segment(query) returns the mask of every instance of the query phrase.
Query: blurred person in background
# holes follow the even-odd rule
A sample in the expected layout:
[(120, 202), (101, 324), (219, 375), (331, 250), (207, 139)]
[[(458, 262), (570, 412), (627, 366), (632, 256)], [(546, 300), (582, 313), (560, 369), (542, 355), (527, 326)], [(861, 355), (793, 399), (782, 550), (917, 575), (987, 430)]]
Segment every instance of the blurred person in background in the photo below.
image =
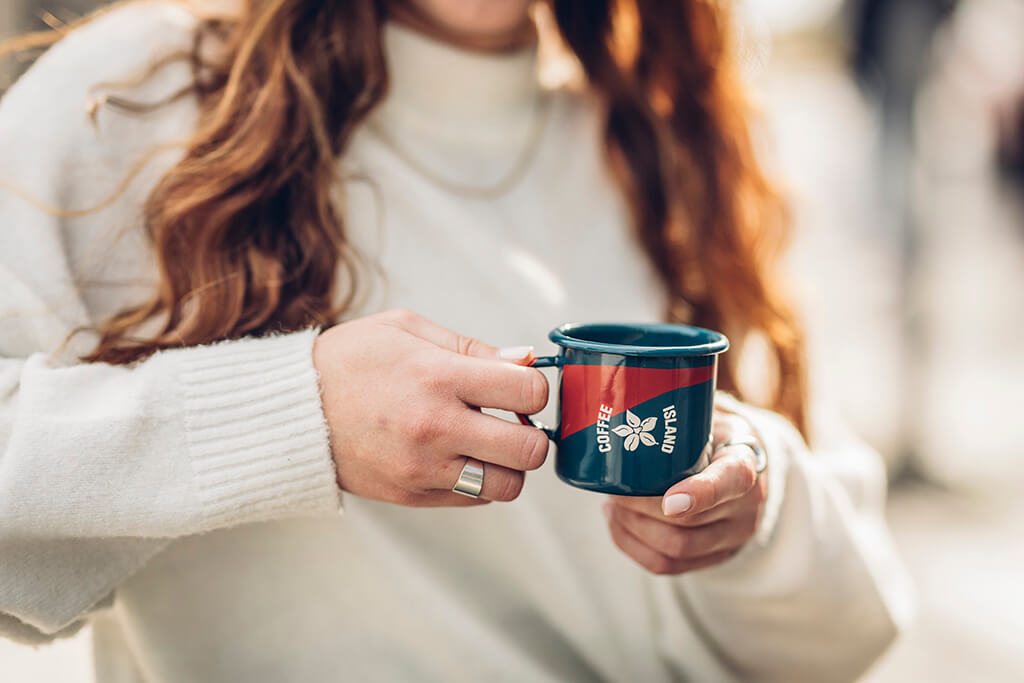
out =
[[(709, 2), (553, 2), (444, 0), (252, 0), (231, 11), (200, 3), (128, 2), (83, 21), (62, 36), (2, 100), (0, 116), (0, 633), (21, 642), (46, 642), (92, 623), (97, 677), (100, 681), (355, 680), (855, 680), (887, 646), (908, 618), (907, 583), (883, 522), (884, 473), (876, 454), (823, 421), (805, 396), (802, 334), (774, 264), (786, 234), (786, 212), (755, 161), (727, 10)], [(525, 365), (544, 331), (568, 319), (671, 320), (722, 329), (735, 345), (721, 372), (713, 463), (660, 498), (610, 498), (566, 487), (543, 464), (549, 447), (543, 433), (479, 410), (542, 411), (549, 395), (543, 374)], [(451, 492), (469, 457), (484, 464), (483, 489), (477, 499)], [(537, 55), (547, 48), (570, 67), (541, 83)], [(769, 465), (757, 464), (743, 439), (763, 445)], [(27, 37), (11, 47), (41, 45), (53, 37)]]

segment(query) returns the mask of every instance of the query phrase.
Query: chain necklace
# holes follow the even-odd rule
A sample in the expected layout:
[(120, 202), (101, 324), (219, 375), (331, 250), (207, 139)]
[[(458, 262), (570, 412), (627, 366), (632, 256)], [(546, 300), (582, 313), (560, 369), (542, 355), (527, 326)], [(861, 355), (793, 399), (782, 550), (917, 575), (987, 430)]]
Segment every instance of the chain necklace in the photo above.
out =
[(371, 131), (391, 152), (416, 173), (432, 184), (453, 195), (477, 199), (493, 200), (509, 192), (522, 178), (535, 157), (551, 114), (553, 99), (549, 96), (539, 95), (535, 102), (532, 122), (523, 146), (513, 164), (505, 174), (494, 183), (489, 185), (479, 185), (464, 183), (447, 178), (420, 161), (399, 145), (393, 137), (376, 121), (369, 122), (368, 126)]

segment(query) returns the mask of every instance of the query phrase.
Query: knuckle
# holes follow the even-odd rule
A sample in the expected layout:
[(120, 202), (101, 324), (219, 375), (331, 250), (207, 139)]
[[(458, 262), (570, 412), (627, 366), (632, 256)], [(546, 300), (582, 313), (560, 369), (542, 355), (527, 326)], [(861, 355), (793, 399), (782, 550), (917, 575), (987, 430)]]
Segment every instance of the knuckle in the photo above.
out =
[(388, 310), (384, 315), (388, 316), (393, 321), (400, 324), (414, 324), (419, 318), (418, 314), (408, 309), (402, 308)]
[(415, 446), (422, 446), (432, 444), (441, 434), (440, 422), (434, 414), (424, 411), (411, 413), (402, 424), (402, 432), (406, 440)]
[(450, 395), (452, 388), (451, 380), (450, 376), (442, 372), (438, 372), (435, 365), (429, 363), (429, 367), (419, 379), (421, 388), (426, 391), (435, 395), (446, 396)]
[(506, 502), (514, 500), (521, 494), (524, 484), (524, 476), (520, 473), (503, 473), (504, 476), (499, 477), (495, 487), (493, 498), (495, 500)]
[(434, 364), (427, 354), (414, 354), (406, 360), (405, 372), (414, 382), (423, 383), (435, 374)]
[(613, 504), (608, 506), (606, 514), (608, 518), (608, 522), (611, 527), (621, 532), (625, 532), (629, 527), (629, 511), (619, 505)]
[(523, 454), (522, 461), (523, 469), (528, 470), (535, 470), (541, 467), (545, 461), (548, 453), (548, 437), (540, 431), (532, 430), (523, 441)]
[(548, 386), (547, 381), (543, 374), (537, 370), (531, 370), (526, 373), (526, 379), (523, 384), (523, 404), (527, 412), (534, 413), (541, 411), (546, 406), (548, 397)]
[(721, 476), (713, 476), (706, 480), (706, 494), (703, 498), (699, 497), (696, 500), (695, 510), (707, 510), (714, 506), (721, 500), (722, 488)]
[(748, 491), (755, 487), (757, 483), (757, 477), (756, 466), (752, 461), (752, 456), (742, 461), (743, 465), (740, 469), (739, 478), (741, 487), (743, 491)]
[(648, 569), (653, 573), (659, 575), (668, 575), (674, 573), (675, 563), (668, 557), (661, 555), (657, 555), (649, 560), (648, 565)]
[(474, 355), (481, 350), (482, 342), (472, 337), (461, 335), (456, 335), (456, 348), (458, 353), (463, 355), (470, 356)]
[(612, 507), (616, 519), (625, 529), (635, 530), (638, 517), (638, 513), (625, 505), (613, 505)]

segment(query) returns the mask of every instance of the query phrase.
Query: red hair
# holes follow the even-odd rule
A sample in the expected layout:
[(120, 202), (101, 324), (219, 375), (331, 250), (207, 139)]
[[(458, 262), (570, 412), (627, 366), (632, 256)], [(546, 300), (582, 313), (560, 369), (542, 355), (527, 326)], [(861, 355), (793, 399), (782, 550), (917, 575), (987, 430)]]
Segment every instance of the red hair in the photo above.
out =
[[(159, 285), (146, 303), (120, 312), (101, 327), (101, 341), (86, 361), (125, 364), (144, 358), (158, 350), (332, 323), (350, 306), (355, 289), (354, 264), (341, 214), (332, 199), (337, 163), (354, 131), (387, 91), (388, 77), (381, 35), (389, 11), (386, 0), (247, 0), (237, 16), (201, 19), (190, 56), (201, 119), (183, 158), (159, 182), (145, 205), (145, 226), (158, 259)], [(636, 232), (671, 298), (666, 318), (723, 330), (737, 341), (751, 334), (761, 338), (769, 352), (767, 405), (804, 429), (806, 397), (802, 334), (775, 267), (788, 230), (785, 207), (757, 163), (748, 127), (749, 109), (737, 70), (728, 12), (717, 0), (548, 0), (560, 33), (583, 67), (589, 88), (604, 102), (606, 155), (632, 208)], [(728, 354), (720, 370), (720, 386), (746, 396), (738, 380), (737, 354)], [(160, 321), (154, 334), (138, 336), (142, 323)], [(217, 42), (219, 59), (207, 58), (206, 42)], [(38, 45), (44, 41), (29, 36), (21, 45)]]

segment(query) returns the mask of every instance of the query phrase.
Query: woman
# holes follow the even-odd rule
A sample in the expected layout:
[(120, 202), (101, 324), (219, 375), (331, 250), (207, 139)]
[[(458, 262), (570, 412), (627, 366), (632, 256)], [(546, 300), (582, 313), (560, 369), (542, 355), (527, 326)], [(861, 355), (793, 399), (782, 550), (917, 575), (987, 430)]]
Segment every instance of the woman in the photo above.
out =
[[(771, 268), (783, 215), (753, 159), (723, 8), (702, 2), (552, 2), (547, 15), (586, 74), (585, 86), (539, 87), (536, 38), (528, 2), (251, 0), (231, 14), (210, 17), (171, 2), (134, 2), (92, 19), (64, 36), (8, 93), (0, 109), (2, 159), (0, 367), (0, 628), (12, 638), (41, 643), (92, 623), (98, 681), (541, 680), (852, 680), (888, 645), (905, 617), (901, 572), (880, 517), (884, 482), (876, 456), (855, 446), (809, 453), (798, 428), (806, 428), (800, 336)], [(477, 409), (538, 412), (548, 400), (545, 376), (525, 363), (548, 329), (565, 320), (665, 318), (723, 329), (735, 340), (760, 339), (768, 372), (755, 386), (774, 413), (722, 395), (715, 440), (758, 439), (769, 464), (761, 475), (747, 447), (720, 448), (708, 470), (674, 486), (663, 499), (607, 498), (559, 483), (545, 461), (544, 435)], [(477, 499), (452, 492), (468, 457), (484, 464), (483, 490)], [(721, 387), (744, 397), (734, 353), (721, 374)]]

